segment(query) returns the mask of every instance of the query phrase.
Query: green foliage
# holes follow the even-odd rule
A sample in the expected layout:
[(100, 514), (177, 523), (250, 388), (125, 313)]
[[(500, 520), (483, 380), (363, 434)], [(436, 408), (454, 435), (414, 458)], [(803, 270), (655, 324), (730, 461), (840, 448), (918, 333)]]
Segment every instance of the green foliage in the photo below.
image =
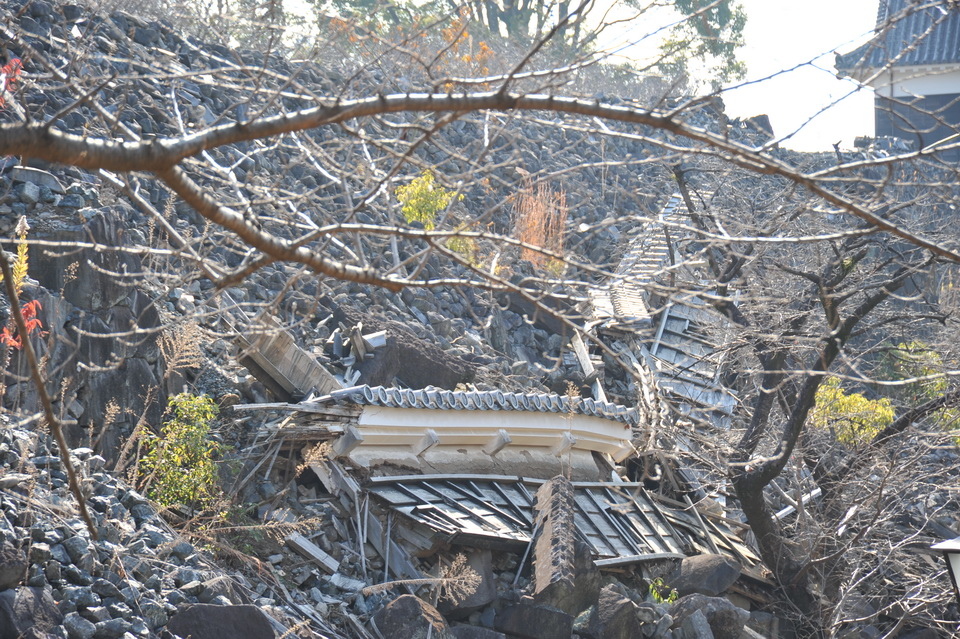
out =
[(170, 417), (161, 428), (160, 436), (149, 434), (146, 443), (147, 452), (140, 462), (140, 472), (149, 496), (162, 506), (181, 504), (192, 507), (207, 508), (220, 496), (216, 458), (222, 453), (222, 446), (209, 438), (211, 423), (218, 415), (218, 407), (210, 397), (182, 393), (169, 400)]
[[(911, 380), (902, 385), (893, 386), (879, 385), (877, 391), (907, 405), (917, 405), (939, 397), (948, 390), (949, 380), (942, 374), (945, 368), (942, 356), (919, 339), (890, 346), (880, 355), (877, 376), (881, 379), (893, 381)], [(932, 421), (945, 430), (952, 430), (960, 428), (960, 410), (947, 408), (936, 412), (931, 417)]]
[(454, 236), (449, 238), (446, 242), (447, 247), (451, 250), (461, 255), (471, 264), (476, 265), (477, 251), (477, 244), (473, 237)]
[(892, 381), (915, 380), (899, 386), (880, 386), (880, 392), (905, 403), (915, 404), (935, 398), (947, 390), (948, 382), (945, 377), (923, 378), (941, 374), (944, 367), (941, 355), (932, 350), (923, 341), (915, 340), (908, 342), (902, 342), (891, 346), (882, 353), (877, 372), (879, 378)]
[(678, 594), (676, 590), (667, 586), (660, 577), (651, 580), (648, 592), (655, 603), (660, 604), (675, 602), (678, 598)]
[(402, 212), (407, 223), (420, 222), (426, 230), (431, 230), (435, 227), (437, 215), (446, 208), (454, 199), (461, 200), (465, 197), (461, 194), (457, 196), (454, 191), (445, 188), (437, 183), (434, 175), (430, 170), (426, 170), (418, 177), (413, 179), (409, 185), (397, 187), (395, 192), (398, 200), (402, 205)]
[(837, 378), (829, 378), (821, 384), (816, 393), (816, 404), (809, 416), (810, 423), (815, 427), (830, 430), (839, 442), (854, 446), (867, 443), (894, 421), (894, 409), (890, 400), (886, 398), (871, 400), (859, 393), (843, 391)]

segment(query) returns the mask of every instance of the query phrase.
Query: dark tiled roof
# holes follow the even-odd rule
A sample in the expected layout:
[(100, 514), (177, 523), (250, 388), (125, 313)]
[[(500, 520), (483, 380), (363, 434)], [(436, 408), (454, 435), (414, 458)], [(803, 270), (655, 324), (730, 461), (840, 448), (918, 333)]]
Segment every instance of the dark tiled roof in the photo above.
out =
[(913, 0), (880, 0), (877, 19), (877, 34), (870, 42), (847, 54), (836, 56), (836, 68), (842, 72), (860, 68), (878, 69), (890, 64), (900, 67), (905, 66), (929, 65), (960, 62), (960, 6), (953, 2), (944, 1), (933, 7), (928, 1)]
[[(536, 393), (508, 393), (497, 391), (449, 391), (432, 388), (417, 390), (367, 386), (362, 385), (335, 391), (325, 397), (314, 401), (321, 402), (325, 400), (391, 407), (449, 410), (493, 410), (564, 413), (569, 411), (569, 397), (554, 394)], [(574, 411), (579, 414), (607, 419), (633, 426), (637, 420), (637, 410), (616, 404), (596, 401), (591, 398), (584, 398), (577, 401)]]

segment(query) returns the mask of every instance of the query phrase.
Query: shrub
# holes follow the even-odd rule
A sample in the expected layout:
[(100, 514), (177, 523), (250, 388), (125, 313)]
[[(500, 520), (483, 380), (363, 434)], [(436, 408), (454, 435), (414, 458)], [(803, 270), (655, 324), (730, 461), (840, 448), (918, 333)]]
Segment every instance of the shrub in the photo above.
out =
[[(897, 386), (879, 386), (879, 392), (909, 405), (917, 405), (939, 397), (949, 389), (949, 380), (942, 374), (946, 367), (940, 354), (921, 341), (915, 340), (908, 342), (902, 342), (890, 347), (881, 354), (877, 374), (882, 379), (894, 381), (913, 380)], [(960, 427), (960, 410), (953, 408), (945, 408), (935, 412), (931, 420), (945, 430), (954, 430)]]
[(454, 236), (449, 238), (446, 242), (447, 247), (451, 250), (461, 255), (472, 265), (476, 265), (477, 243), (472, 237)]
[(843, 391), (837, 378), (829, 378), (821, 384), (816, 393), (816, 404), (809, 417), (811, 424), (818, 428), (830, 430), (839, 442), (849, 445), (858, 445), (867, 443), (894, 420), (894, 410), (890, 399), (886, 398), (872, 400), (859, 393)]
[(432, 230), (435, 226), (438, 214), (449, 206), (455, 199), (462, 200), (464, 195), (456, 195), (454, 191), (445, 188), (437, 183), (434, 175), (430, 170), (426, 170), (418, 177), (413, 179), (409, 185), (397, 187), (395, 192), (398, 200), (402, 205), (402, 212), (407, 223), (420, 222), (426, 230)]
[(217, 417), (218, 407), (210, 397), (182, 393), (170, 399), (168, 411), (171, 415), (161, 428), (160, 435), (148, 435), (146, 442), (147, 451), (140, 463), (140, 472), (144, 479), (143, 483), (149, 496), (162, 506), (180, 504), (192, 507), (207, 508), (220, 496), (216, 458), (222, 453), (222, 446), (210, 439), (211, 422)]
[(946, 378), (941, 376), (930, 379), (921, 379), (940, 374), (944, 369), (941, 355), (930, 348), (922, 341), (915, 340), (908, 342), (902, 342), (888, 348), (881, 354), (878, 371), (878, 378), (894, 381), (915, 379), (901, 386), (881, 386), (880, 392), (905, 402), (916, 403), (934, 398), (947, 390), (948, 382)]

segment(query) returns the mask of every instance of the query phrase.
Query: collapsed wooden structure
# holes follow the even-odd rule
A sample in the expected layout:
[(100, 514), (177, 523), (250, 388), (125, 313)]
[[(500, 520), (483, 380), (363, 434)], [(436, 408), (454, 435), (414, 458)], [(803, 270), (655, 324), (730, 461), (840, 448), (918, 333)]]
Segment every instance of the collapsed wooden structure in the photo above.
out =
[[(281, 448), (299, 452), (320, 483), (337, 499), (356, 530), (383, 558), (387, 573), (401, 580), (424, 577), (422, 561), (457, 547), (534, 555), (536, 591), (557, 583), (568, 583), (574, 543), (586, 548), (595, 566), (603, 570), (662, 570), (664, 565), (701, 552), (724, 555), (742, 566), (742, 578), (769, 586), (760, 558), (740, 536), (747, 527), (714, 508), (698, 508), (694, 501), (706, 496), (695, 471), (660, 456), (664, 481), (674, 483), (672, 491), (653, 492), (643, 483), (623, 480), (616, 465), (636, 456), (639, 442), (657, 442), (657, 432), (670, 418), (664, 400), (696, 426), (728, 430), (736, 400), (720, 383), (723, 348), (709, 337), (723, 334), (723, 321), (694, 293), (667, 293), (662, 281), (693, 277), (681, 268), (672, 233), (687, 213), (682, 197), (674, 195), (656, 220), (649, 221), (630, 245), (612, 282), (592, 298), (592, 321), (571, 336), (571, 351), (593, 388), (593, 398), (493, 391), (447, 391), (430, 387), (418, 390), (324, 382), (320, 393), (298, 403), (256, 404), (234, 408), (281, 411), (287, 415), (266, 429), (274, 461)], [(603, 339), (635, 367), (639, 400), (634, 409), (608, 402), (602, 386), (602, 364), (589, 352), (588, 340)], [(337, 571), (333, 559), (300, 534), (287, 543), (329, 573)]]
[[(678, 502), (647, 491), (642, 483), (623, 481), (613, 470), (616, 463), (634, 450), (630, 444), (639, 414), (636, 410), (601, 402), (543, 394), (426, 390), (416, 391), (359, 386), (297, 404), (273, 404), (268, 407), (290, 413), (270, 429), (275, 442), (302, 450), (308, 466), (387, 564), (388, 573), (399, 579), (423, 577), (419, 558), (430, 558), (455, 546), (524, 554), (542, 534), (537, 494), (545, 484), (566, 473), (589, 475), (587, 479), (570, 481), (569, 512), (563, 513), (573, 525), (569, 541), (583, 543), (600, 570), (620, 570), (672, 562), (696, 553), (724, 554), (742, 565), (744, 577), (764, 583), (764, 570), (757, 554), (736, 534), (743, 525), (697, 508), (692, 501)], [(330, 560), (300, 536), (289, 543), (322, 565)]]

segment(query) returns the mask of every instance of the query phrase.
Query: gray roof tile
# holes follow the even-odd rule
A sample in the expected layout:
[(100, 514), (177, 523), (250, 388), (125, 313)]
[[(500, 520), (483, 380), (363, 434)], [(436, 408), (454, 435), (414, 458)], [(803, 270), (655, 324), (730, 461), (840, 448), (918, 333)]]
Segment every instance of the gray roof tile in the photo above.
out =
[[(334, 391), (330, 395), (314, 400), (318, 402), (331, 401), (346, 403), (392, 407), (447, 410), (503, 410), (535, 412), (566, 413), (570, 411), (568, 397), (544, 393), (510, 393), (499, 391), (448, 391), (430, 387), (420, 390), (390, 388), (361, 385)], [(638, 417), (637, 409), (587, 398), (577, 401), (573, 413), (613, 420), (631, 426), (636, 424)]]
[(859, 68), (878, 69), (890, 64), (897, 67), (954, 63), (960, 62), (960, 10), (955, 3), (944, 2), (935, 6), (916, 0), (880, 0), (877, 19), (877, 36), (868, 43), (849, 53), (836, 56), (836, 68), (842, 72)]

